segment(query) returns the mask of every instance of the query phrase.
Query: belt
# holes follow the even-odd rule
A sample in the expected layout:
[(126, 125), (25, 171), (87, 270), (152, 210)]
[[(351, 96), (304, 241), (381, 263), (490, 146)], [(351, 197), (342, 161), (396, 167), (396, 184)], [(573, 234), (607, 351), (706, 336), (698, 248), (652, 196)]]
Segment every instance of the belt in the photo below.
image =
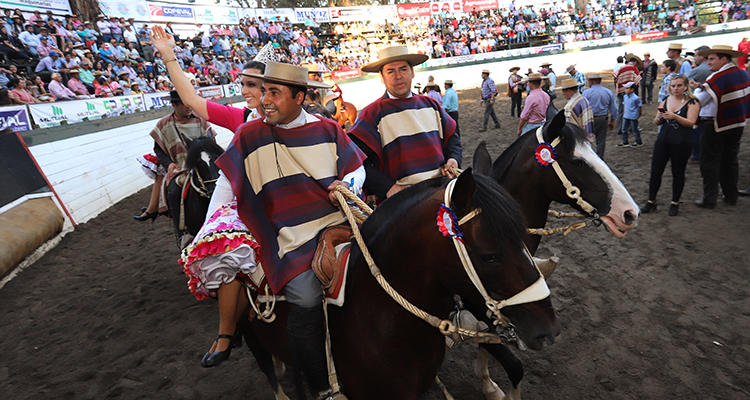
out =
[(606, 114), (604, 115), (594, 115), (595, 118), (604, 117), (608, 117), (608, 115)]
[(714, 117), (699, 117), (699, 121), (698, 119), (697, 125), (700, 125), (708, 123), (713, 123), (715, 119)]

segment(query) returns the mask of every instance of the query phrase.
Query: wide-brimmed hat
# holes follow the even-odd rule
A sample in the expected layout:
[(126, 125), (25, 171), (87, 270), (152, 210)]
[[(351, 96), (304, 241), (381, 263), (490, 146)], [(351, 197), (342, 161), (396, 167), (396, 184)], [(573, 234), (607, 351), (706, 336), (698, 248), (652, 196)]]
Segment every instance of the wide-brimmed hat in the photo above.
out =
[(683, 47), (681, 43), (670, 43), (668, 49), (671, 50), (683, 50)]
[(625, 53), (627, 54), (625, 56), (628, 63), (631, 58), (635, 58), (636, 60), (636, 67), (641, 68), (643, 68), (643, 63), (642, 59), (638, 56), (632, 53)]
[(602, 79), (602, 77), (601, 73), (597, 72), (592, 72), (587, 75), (587, 79)]
[(515, 66), (511, 68), (510, 67), (509, 72), (517, 71), (521, 69), (520, 67), (516, 66)]
[(93, 73), (94, 76), (99, 76), (103, 75), (103, 71), (98, 70), (94, 72)]
[(541, 64), (540, 67), (547, 67), (552, 65), (552, 64), (548, 62), (545, 62)]
[(104, 18), (106, 17), (102, 14), (98, 14), (96, 18), (98, 19), (99, 18)]
[(707, 57), (711, 54), (727, 54), (734, 58), (739, 57), (746, 55), (740, 51), (734, 50), (732, 46), (726, 45), (713, 45), (710, 49), (706, 50), (702, 50), (698, 52), (698, 55), (705, 57)]
[(578, 88), (579, 84), (578, 83), (575, 79), (571, 78), (562, 81), (562, 82), (558, 88), (559, 89), (563, 90), (564, 89), (574, 88)]
[(131, 83), (131, 87), (134, 86), (139, 86), (140, 84), (138, 82), (134, 81), (132, 82)]
[(328, 89), (332, 86), (316, 81), (312, 81), (307, 78), (308, 72), (307, 68), (294, 65), (270, 61), (266, 63), (265, 74), (239, 73), (239, 75), (262, 79), (265, 82), (287, 85)]
[(127, 71), (122, 71), (117, 75), (120, 76), (125, 75), (129, 75), (129, 72)]
[(483, 69), (482, 74), (488, 74), (489, 76), (490, 72), (488, 69), (487, 69)]
[(570, 74), (573, 69), (575, 69), (575, 68), (577, 64), (573, 64), (569, 66), (568, 66), (565, 71)]
[(449, 79), (448, 79), (444, 81), (444, 85), (445, 84), (453, 85), (453, 81)]
[(436, 83), (432, 82), (427, 82), (429, 83), (425, 84), (425, 88), (430, 87), (434, 87), (439, 88), (439, 87)]
[(412, 66), (418, 65), (424, 63), (429, 57), (423, 54), (410, 54), (406, 46), (392, 46), (381, 49), (378, 53), (378, 60), (366, 65), (361, 68), (364, 72), (376, 73), (380, 71), (384, 65), (398, 61), (405, 61)]
[(547, 79), (547, 77), (546, 76), (542, 76), (542, 74), (538, 73), (532, 73), (528, 75), (528, 81), (534, 81), (538, 80)]
[(72, 69), (68, 71), (70, 74), (74, 74), (79, 73), (79, 70), (77, 69)]
[(650, 52), (644, 52), (644, 54), (643, 52), (644, 56), (650, 56)]

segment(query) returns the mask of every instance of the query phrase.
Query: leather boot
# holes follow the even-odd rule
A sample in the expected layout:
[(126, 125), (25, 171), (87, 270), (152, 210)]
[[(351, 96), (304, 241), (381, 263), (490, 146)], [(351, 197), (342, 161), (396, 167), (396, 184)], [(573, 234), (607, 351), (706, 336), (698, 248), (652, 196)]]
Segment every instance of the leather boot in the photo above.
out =
[(309, 390), (315, 399), (319, 393), (330, 390), (325, 343), (325, 328), (323, 304), (308, 309), (289, 303), (290, 310), (287, 324), (291, 355), (298, 365), (294, 366), (302, 371), (306, 378)]

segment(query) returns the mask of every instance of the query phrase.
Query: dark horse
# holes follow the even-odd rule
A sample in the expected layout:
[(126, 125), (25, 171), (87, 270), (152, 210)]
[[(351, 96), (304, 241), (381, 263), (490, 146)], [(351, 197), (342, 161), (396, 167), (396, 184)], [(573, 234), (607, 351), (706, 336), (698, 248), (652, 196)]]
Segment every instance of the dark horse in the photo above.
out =
[[(182, 135), (180, 135), (188, 151), (186, 158), (185, 171), (185, 185), (189, 185), (186, 191), (184, 186), (181, 191), (182, 205), (175, 210), (169, 209), (174, 221), (176, 230), (182, 231), (184, 230), (194, 236), (198, 233), (205, 219), (208, 208), (219, 174), (219, 169), (215, 164), (215, 160), (224, 152), (223, 148), (216, 143), (213, 137), (199, 137), (192, 140)], [(184, 229), (180, 227), (180, 217), (181, 209), (184, 209)]]
[[(382, 399), (413, 399), (430, 388), (445, 356), (445, 338), (437, 329), (405, 310), (382, 289), (371, 274), (360, 249), (353, 240), (347, 283), (346, 300), (342, 307), (328, 307), (333, 357), (343, 393), (353, 400)], [(444, 199), (448, 178), (435, 178), (406, 189), (384, 202), (362, 225), (362, 235), (377, 265), (393, 288), (419, 308), (442, 319), (447, 318), (454, 305), (454, 293), (482, 304), (483, 299), (466, 274), (453, 243), (438, 230), (436, 216)], [(482, 210), (477, 216), (461, 225), (470, 259), (489, 294), (495, 300), (507, 299), (526, 289), (541, 277), (524, 245), (525, 227), (516, 203), (494, 180), (474, 174), (469, 169), (458, 177), (449, 204), (459, 219), (475, 210)], [(270, 352), (288, 363), (290, 359), (287, 347), (286, 328), (287, 309), (285, 302), (276, 306), (276, 320), (270, 324), (257, 320), (250, 322), (251, 329), (244, 329), (245, 339), (277, 394), (280, 390), (274, 372)], [(540, 349), (546, 341), (553, 342), (561, 329), (548, 295), (542, 300), (501, 308), (502, 313), (514, 324), (520, 339), (533, 349)]]
[[(634, 227), (640, 210), (619, 180), (596, 154), (586, 136), (586, 132), (576, 125), (566, 123), (563, 110), (554, 116), (542, 132), (542, 142), (553, 144), (557, 138), (560, 142), (555, 146), (557, 163), (569, 181), (580, 189), (580, 196), (594, 207), (593, 212), (587, 212), (572, 198), (568, 196), (561, 180), (551, 166), (543, 166), (537, 161), (535, 152), (540, 143), (535, 131), (529, 132), (520, 137), (493, 162), (484, 144), (478, 147), (474, 156), (474, 168), (477, 173), (490, 176), (504, 187), (519, 203), (529, 227), (543, 228), (547, 221), (547, 212), (552, 201), (567, 204), (593, 219), (600, 219), (612, 235), (618, 238), (624, 237), (626, 231)], [(489, 400), (520, 398), (519, 384), (523, 377), (523, 368), (521, 362), (505, 345), (482, 345), (475, 373), (483, 382), (483, 391)], [(482, 351), (488, 351), (499, 361), (506, 371), (511, 382), (511, 389), (506, 398), (489, 376), (487, 369), (487, 354)], [(542, 237), (537, 235), (528, 235), (527, 244), (531, 252), (535, 253)], [(480, 302), (476, 305), (470, 300), (463, 303), (476, 316), (484, 317)]]

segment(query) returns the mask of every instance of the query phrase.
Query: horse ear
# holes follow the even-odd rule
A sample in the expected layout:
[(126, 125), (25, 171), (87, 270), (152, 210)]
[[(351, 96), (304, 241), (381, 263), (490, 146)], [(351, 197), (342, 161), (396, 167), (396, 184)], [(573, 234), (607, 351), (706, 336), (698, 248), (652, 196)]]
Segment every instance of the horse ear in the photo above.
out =
[(178, 131), (178, 133), (184, 144), (185, 144), (186, 148), (190, 148), (192, 144), (193, 141), (181, 132)]
[(560, 110), (555, 116), (551, 122), (548, 126), (545, 135), (544, 141), (551, 142), (559, 136), (566, 124), (565, 110)]
[(472, 168), (468, 168), (459, 175), (452, 194), (451, 202), (455, 211), (466, 211), (471, 204), (471, 200), (474, 194), (476, 185), (472, 172)]
[(473, 169), (479, 174), (487, 176), (491, 176), (492, 168), (492, 160), (490, 155), (487, 149), (485, 141), (481, 141), (475, 151), (473, 159)]

